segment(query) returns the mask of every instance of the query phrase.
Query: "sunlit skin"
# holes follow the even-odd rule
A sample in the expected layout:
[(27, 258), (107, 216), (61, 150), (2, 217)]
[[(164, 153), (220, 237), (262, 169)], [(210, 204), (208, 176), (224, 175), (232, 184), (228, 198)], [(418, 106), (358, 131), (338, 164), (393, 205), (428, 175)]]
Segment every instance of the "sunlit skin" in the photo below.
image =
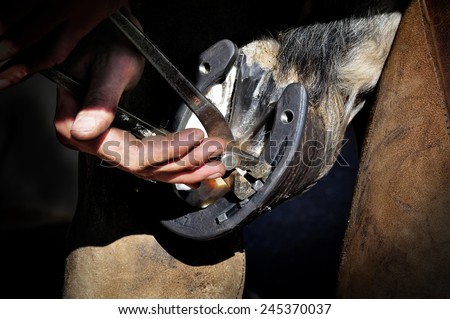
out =
[[(112, 13), (123, 7), (128, 7), (127, 1), (83, 0), (79, 1), (57, 0), (21, 0), (13, 3), (0, 3), (0, 62), (8, 61), (0, 68), (0, 89), (19, 83), (36, 72), (62, 63), (72, 76), (88, 84), (88, 91), (83, 101), (79, 101), (63, 89), (59, 89), (54, 123), (58, 139), (65, 145), (74, 149), (97, 156), (111, 165), (135, 175), (140, 178), (170, 183), (182, 183), (194, 186), (202, 180), (220, 177), (225, 173), (225, 167), (218, 160), (210, 160), (220, 155), (225, 146), (225, 141), (219, 138), (206, 138), (200, 129), (188, 129), (163, 137), (159, 136), (149, 137), (142, 141), (119, 129), (110, 127), (115, 115), (116, 108), (123, 93), (131, 89), (139, 82), (145, 63), (141, 55), (117, 32), (110, 27), (101, 25), (101, 29), (90, 32)], [(138, 24), (137, 20), (128, 12), (129, 17)]]

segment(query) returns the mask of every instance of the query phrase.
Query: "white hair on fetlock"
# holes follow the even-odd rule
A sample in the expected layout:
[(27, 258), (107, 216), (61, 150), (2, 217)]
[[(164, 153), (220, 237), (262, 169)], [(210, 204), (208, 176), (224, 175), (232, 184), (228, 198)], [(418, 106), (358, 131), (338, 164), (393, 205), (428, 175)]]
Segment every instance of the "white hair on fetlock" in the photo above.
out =
[[(365, 95), (372, 90), (377, 84), (395, 36), (401, 17), (400, 12), (391, 12), (356, 18), (351, 18), (320, 24), (315, 24), (290, 30), (280, 36), (278, 64), (273, 70), (279, 84), (284, 85), (288, 82), (300, 81), (306, 87), (309, 97), (310, 110), (315, 110), (323, 120), (328, 133), (325, 140), (326, 154), (325, 158), (335, 160), (338, 156), (347, 126), (365, 103)], [(332, 165), (324, 165), (318, 179), (327, 174)], [(297, 74), (297, 79), (293, 74)]]

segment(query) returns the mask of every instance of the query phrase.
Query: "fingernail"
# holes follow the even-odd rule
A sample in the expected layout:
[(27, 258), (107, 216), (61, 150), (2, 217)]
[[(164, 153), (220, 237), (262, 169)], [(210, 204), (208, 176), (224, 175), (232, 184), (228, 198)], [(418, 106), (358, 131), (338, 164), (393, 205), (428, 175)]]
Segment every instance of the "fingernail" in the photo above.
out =
[(208, 147), (208, 151), (209, 157), (214, 157), (219, 155), (223, 153), (223, 149), (221, 145), (212, 145)]
[(11, 82), (5, 79), (0, 79), (0, 89), (3, 89), (11, 85)]
[(81, 116), (73, 123), (72, 128), (71, 130), (74, 131), (82, 133), (87, 133), (93, 130), (96, 125), (96, 121), (91, 117), (85, 116)]
[(222, 175), (222, 174), (218, 172), (219, 173), (215, 173), (207, 177), (207, 179), (215, 179), (223, 176)]

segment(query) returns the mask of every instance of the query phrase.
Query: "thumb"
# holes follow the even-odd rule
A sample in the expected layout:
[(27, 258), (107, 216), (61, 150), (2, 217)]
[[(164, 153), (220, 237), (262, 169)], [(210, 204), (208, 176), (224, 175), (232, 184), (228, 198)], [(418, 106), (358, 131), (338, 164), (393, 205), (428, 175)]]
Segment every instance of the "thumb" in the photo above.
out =
[(97, 88), (89, 91), (86, 97), (81, 110), (77, 115), (71, 129), (71, 136), (79, 140), (89, 140), (97, 137), (109, 128), (114, 118), (116, 109), (120, 98), (117, 93), (117, 91), (113, 89), (110, 91), (103, 88)]
[(109, 128), (114, 119), (116, 110), (123, 93), (129, 86), (129, 82), (135, 81), (137, 71), (130, 72), (130, 64), (134, 64), (134, 62), (127, 62), (128, 57), (114, 58), (106, 63), (99, 63), (92, 68), (91, 81), (81, 109), (77, 115), (71, 129), (71, 136), (79, 140), (89, 140), (97, 137)]
[(113, 121), (118, 104), (124, 91), (132, 88), (138, 83), (144, 68), (144, 59), (128, 41), (124, 37), (120, 37), (111, 42), (107, 49), (101, 50), (96, 56), (90, 68), (90, 84), (81, 111), (78, 113), (71, 129), (72, 137), (81, 140), (86, 140), (95, 138), (107, 130)]

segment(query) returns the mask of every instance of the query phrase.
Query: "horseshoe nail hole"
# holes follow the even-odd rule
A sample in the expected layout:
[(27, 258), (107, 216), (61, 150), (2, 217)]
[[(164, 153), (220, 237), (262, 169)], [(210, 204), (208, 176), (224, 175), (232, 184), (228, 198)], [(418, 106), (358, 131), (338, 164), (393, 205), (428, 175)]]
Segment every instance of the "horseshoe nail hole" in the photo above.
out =
[(209, 63), (205, 62), (200, 65), (199, 69), (202, 74), (208, 74), (211, 70), (211, 65)]
[(290, 110), (287, 110), (282, 113), (281, 118), (282, 123), (287, 124), (288, 124), (293, 121), (294, 117), (294, 113)]

